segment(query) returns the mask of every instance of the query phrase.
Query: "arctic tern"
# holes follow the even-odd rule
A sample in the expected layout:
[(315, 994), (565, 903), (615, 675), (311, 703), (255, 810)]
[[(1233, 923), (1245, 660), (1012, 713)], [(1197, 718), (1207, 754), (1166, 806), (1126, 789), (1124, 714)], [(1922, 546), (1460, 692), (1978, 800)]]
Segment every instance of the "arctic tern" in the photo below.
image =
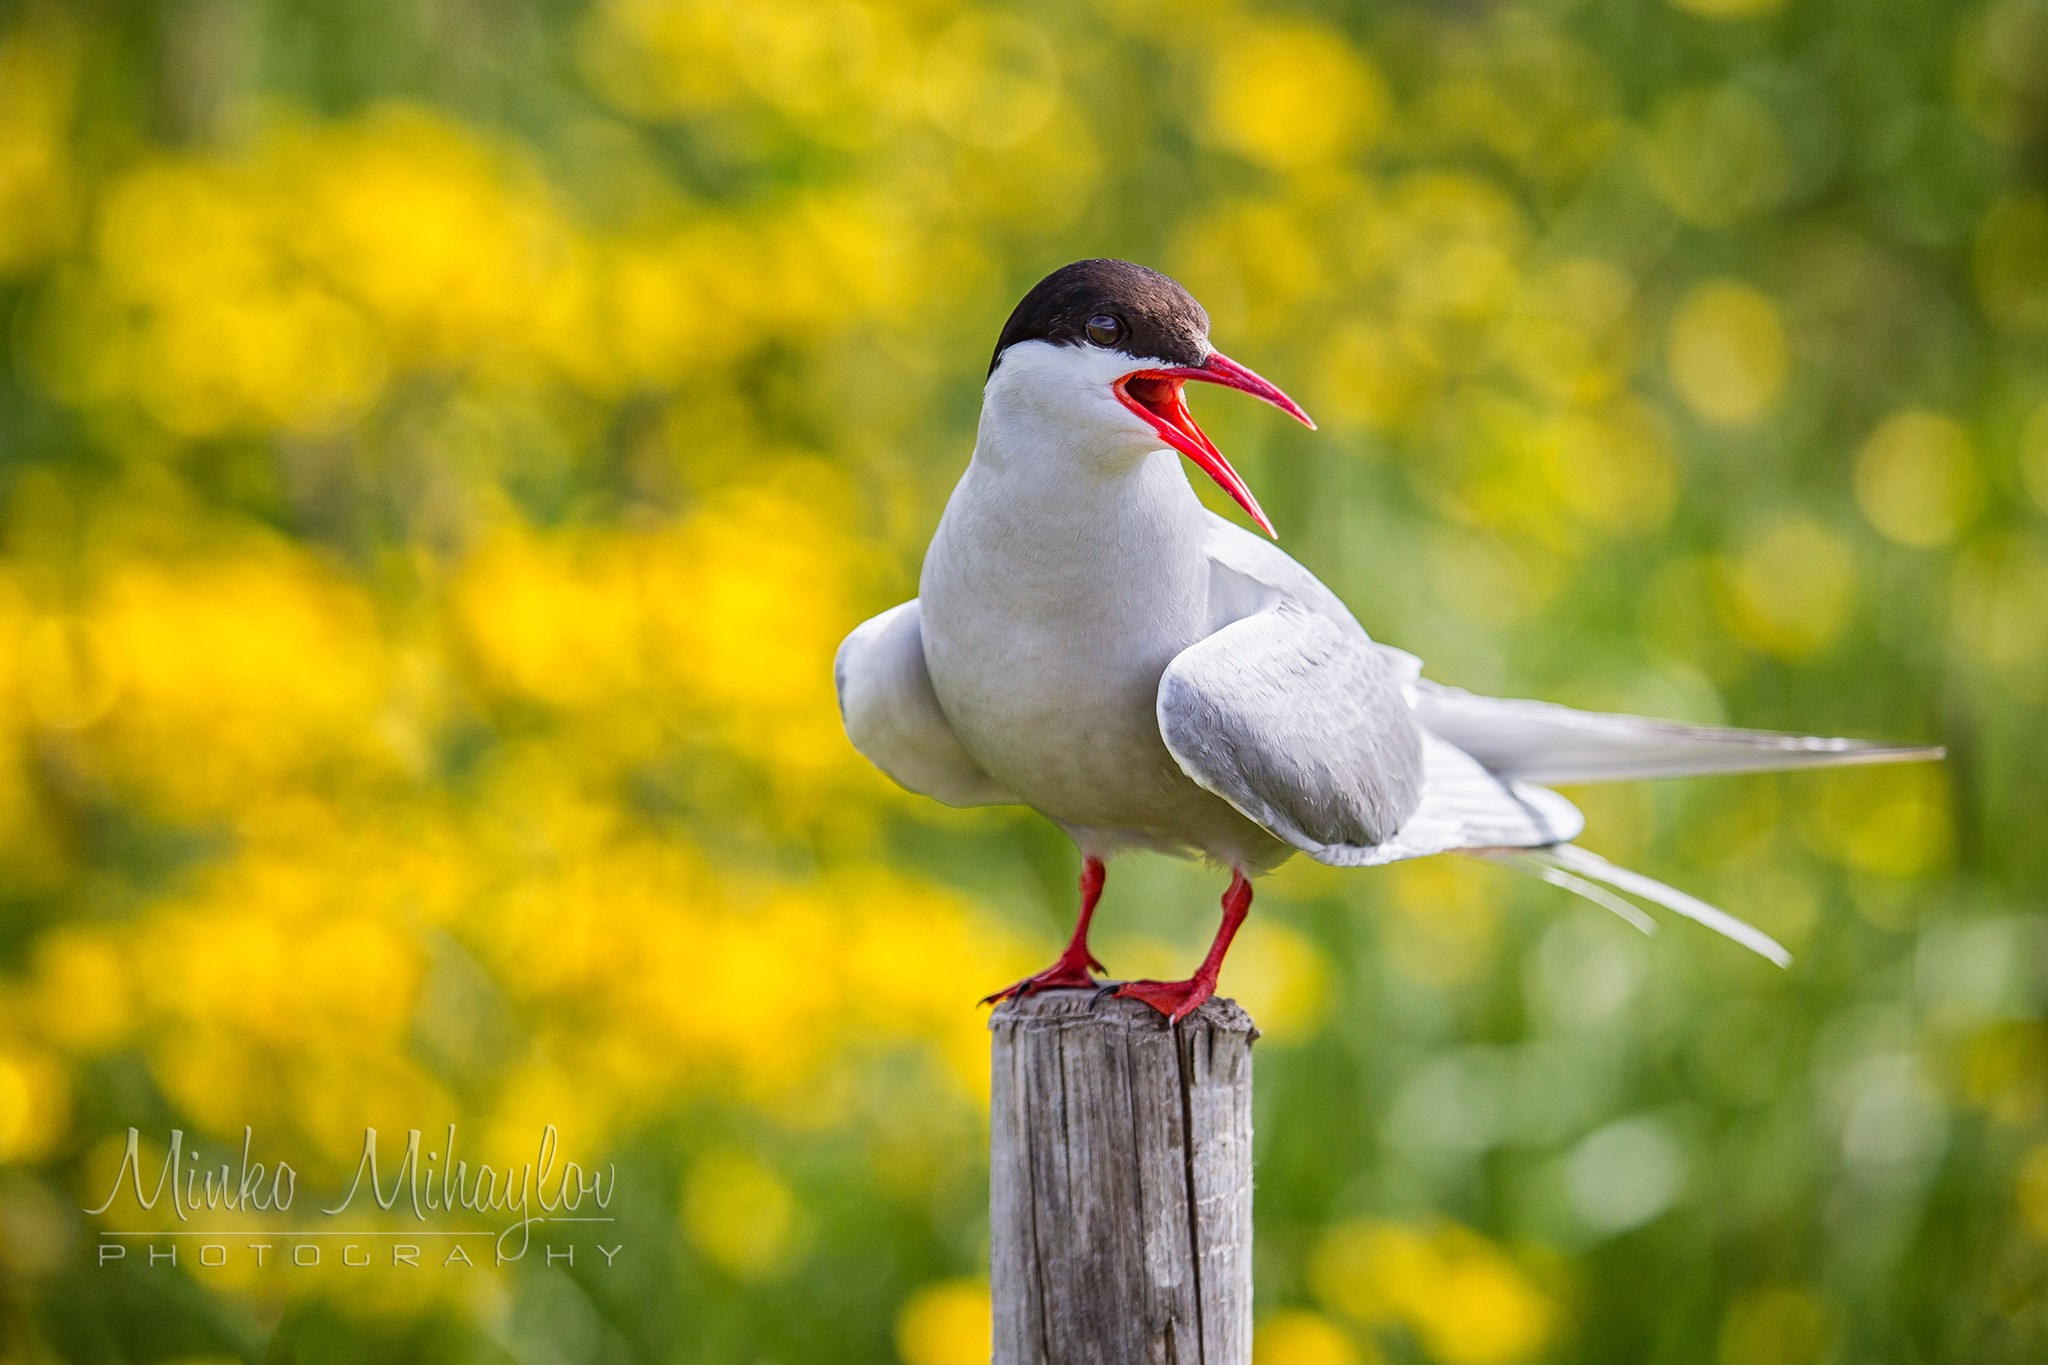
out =
[(1178, 462), (1183, 455), (1217, 483), (1269, 537), (1273, 528), (1249, 488), (1191, 417), (1182, 388), (1196, 381), (1256, 395), (1312, 428), (1308, 415), (1278, 388), (1213, 348), (1203, 307), (1170, 277), (1131, 263), (1097, 258), (1063, 266), (1028, 292), (1002, 329), (989, 369), (975, 448), (926, 552), (918, 596), (858, 626), (839, 648), (834, 670), (845, 729), (856, 749), (901, 786), (952, 805), (1027, 804), (1067, 831), (1083, 855), (1080, 913), (1071, 942), (1051, 967), (990, 997), (1096, 985), (1087, 937), (1110, 857), (1133, 848), (1199, 855), (1230, 871), (1219, 932), (1191, 978), (1129, 981), (1114, 988), (1178, 1021), (1214, 993), (1224, 956), (1252, 901), (1251, 879), (1299, 852), (1326, 864), (1364, 867), (1450, 852), (1506, 862), (1649, 926), (1633, 895), (1704, 923), (1782, 965), (1790, 958), (1773, 939), (1711, 905), (1575, 846), (1584, 819), (1550, 784), (1940, 758), (1941, 749), (1707, 727), (1474, 695), (1425, 680), (1416, 657), (1372, 640), (1337, 595), (1281, 549), (1204, 508)]

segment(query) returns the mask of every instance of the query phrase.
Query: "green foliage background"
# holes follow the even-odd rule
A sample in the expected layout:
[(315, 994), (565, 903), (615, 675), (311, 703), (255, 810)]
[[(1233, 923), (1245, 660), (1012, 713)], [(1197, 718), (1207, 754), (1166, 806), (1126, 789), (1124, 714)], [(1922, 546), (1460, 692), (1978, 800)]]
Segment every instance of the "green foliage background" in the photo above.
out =
[[(1194, 400), (1299, 557), (1446, 683), (1691, 719), (1947, 743), (1947, 765), (1581, 790), (1593, 847), (1752, 917), (1795, 952), (1787, 973), (1680, 923), (1653, 940), (1507, 872), (1445, 863), (1348, 876), (1297, 865), (1271, 879), (1223, 982), (1260, 1017), (1258, 1261), (1262, 1364), (2035, 1362), (2048, 1344), (2048, 730), (2048, 6), (1863, 0), (960, 6), (937, 0), (298, 0), (0, 4), (0, 1356), (41, 1360), (969, 1361), (986, 1357), (984, 1039), (972, 1000), (1049, 956), (1072, 914), (1073, 851), (1023, 812), (952, 813), (896, 793), (843, 744), (828, 663), (846, 629), (913, 592), (920, 549), (969, 450), (989, 345), (1020, 292), (1069, 258), (1117, 254), (1168, 269), (1209, 305), (1218, 344), (1287, 388), (1324, 422), (1315, 435), (1216, 394)], [(617, 1265), (370, 1269), (93, 1263), (106, 1232), (164, 1232), (165, 1210), (80, 1214), (107, 1190), (126, 1130), (292, 1161), (310, 1192), (343, 1187), (366, 1126), (436, 1133), (453, 1121), (476, 1160), (527, 1161), (546, 1123), (584, 1164), (616, 1163)], [(1208, 936), (1218, 881), (1198, 868), (1136, 858), (1113, 868), (1098, 949), (1120, 974), (1180, 974)]]

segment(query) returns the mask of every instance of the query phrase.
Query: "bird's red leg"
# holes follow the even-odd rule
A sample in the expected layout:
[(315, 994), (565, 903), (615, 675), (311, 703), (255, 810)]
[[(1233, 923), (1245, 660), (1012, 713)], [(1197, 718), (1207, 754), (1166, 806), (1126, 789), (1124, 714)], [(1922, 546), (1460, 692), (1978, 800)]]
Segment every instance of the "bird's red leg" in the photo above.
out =
[(1222, 962), (1239, 927), (1247, 916), (1252, 899), (1252, 885), (1240, 870), (1233, 868), (1232, 880), (1222, 899), (1223, 918), (1218, 931), (1204, 959), (1191, 978), (1177, 982), (1141, 980), (1126, 983), (1115, 991), (1116, 997), (1136, 999), (1167, 1015), (1171, 1022), (1179, 1022), (1214, 994)]
[(1089, 969), (1106, 970), (1088, 949), (1087, 938), (1092, 917), (1106, 880), (1106, 867), (1098, 857), (1087, 856), (1080, 880), (1081, 906), (1075, 930), (1070, 942), (1052, 966), (985, 998), (981, 1003), (988, 1004), (1050, 988), (1069, 988), (1092, 989), (1096, 983)]

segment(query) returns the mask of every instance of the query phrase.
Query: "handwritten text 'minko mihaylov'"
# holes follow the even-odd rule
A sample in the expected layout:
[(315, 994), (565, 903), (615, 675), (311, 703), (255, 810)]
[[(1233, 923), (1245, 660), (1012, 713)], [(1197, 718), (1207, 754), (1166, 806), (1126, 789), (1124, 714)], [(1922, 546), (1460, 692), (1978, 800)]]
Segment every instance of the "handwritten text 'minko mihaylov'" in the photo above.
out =
[[(496, 1234), (492, 1253), (499, 1263), (518, 1259), (526, 1253), (534, 1225), (552, 1221), (611, 1222), (608, 1217), (577, 1212), (583, 1209), (607, 1210), (617, 1186), (613, 1165), (590, 1169), (560, 1156), (558, 1132), (552, 1123), (543, 1128), (533, 1160), (502, 1166), (456, 1157), (457, 1126), (448, 1124), (441, 1144), (423, 1147), (421, 1130), (408, 1130), (404, 1147), (385, 1179), (376, 1127), (366, 1128), (354, 1175), (339, 1200), (318, 1210), (329, 1217), (374, 1205), (385, 1212), (398, 1210), (424, 1226), (437, 1214), (468, 1213), (511, 1218)], [(298, 1189), (298, 1173), (289, 1163), (252, 1161), (253, 1131), (245, 1127), (238, 1161), (210, 1163), (194, 1147), (188, 1150), (183, 1130), (173, 1129), (153, 1186), (146, 1188), (141, 1132), (129, 1127), (121, 1164), (104, 1200), (83, 1212), (97, 1216), (111, 1209), (127, 1184), (139, 1209), (154, 1210), (166, 1197), (180, 1224), (201, 1213), (289, 1212)], [(469, 1261), (466, 1251), (452, 1256), (455, 1264)], [(103, 1249), (101, 1262), (120, 1257)]]

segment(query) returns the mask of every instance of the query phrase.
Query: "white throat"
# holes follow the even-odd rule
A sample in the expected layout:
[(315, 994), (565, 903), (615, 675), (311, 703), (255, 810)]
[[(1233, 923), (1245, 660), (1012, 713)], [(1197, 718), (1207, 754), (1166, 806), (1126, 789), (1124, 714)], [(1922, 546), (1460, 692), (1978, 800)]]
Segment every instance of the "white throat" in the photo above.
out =
[(1029, 342), (1011, 347), (987, 387), (973, 457), (950, 504), (940, 533), (956, 553), (1007, 560), (1026, 581), (1053, 575), (1094, 593), (1130, 594), (1178, 560), (1200, 557), (1205, 514), (1176, 452), (1164, 445), (1153, 428), (1118, 401), (1111, 386), (1123, 373), (1155, 365), (1110, 352)]
[(1086, 346), (1058, 346), (1035, 340), (1009, 346), (987, 384), (977, 436), (976, 461), (986, 465), (1026, 464), (1040, 468), (1047, 477), (1086, 481), (1094, 475), (1124, 476), (1153, 454), (1167, 449), (1152, 427), (1117, 399), (1114, 382), (1135, 371), (1169, 367), (1172, 361), (1139, 358)]

